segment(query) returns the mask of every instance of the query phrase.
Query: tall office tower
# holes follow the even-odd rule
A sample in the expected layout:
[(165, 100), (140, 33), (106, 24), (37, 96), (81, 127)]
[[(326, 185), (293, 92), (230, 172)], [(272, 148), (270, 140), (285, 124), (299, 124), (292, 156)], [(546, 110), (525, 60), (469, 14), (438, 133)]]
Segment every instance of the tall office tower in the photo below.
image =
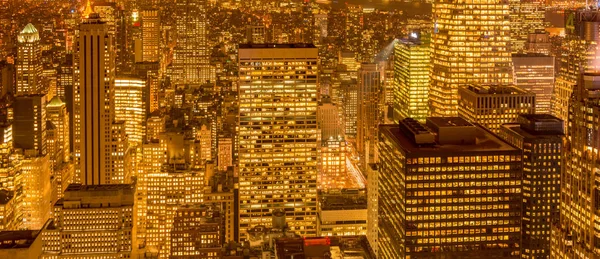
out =
[(342, 110), (344, 134), (345, 138), (354, 139), (357, 137), (357, 130), (358, 108), (358, 84), (354, 81), (349, 82), (343, 82), (340, 87), (340, 91), (342, 98)]
[(378, 192), (379, 225), (377, 246), (380, 258), (520, 258), (522, 196), (521, 192), (522, 156), (521, 151), (483, 128), (472, 124), (459, 117), (430, 117), (425, 120), (427, 128), (412, 118), (403, 119), (399, 125), (380, 125)]
[[(510, 13), (508, 1), (485, 0), (476, 3), (457, 1), (434, 1), (432, 8), (434, 20), (434, 29), (432, 37), (432, 46), (431, 86), (429, 94), (430, 115), (435, 116), (458, 116), (458, 87), (470, 84), (507, 84), (512, 82), (510, 42)], [(496, 15), (489, 16), (490, 12)]]
[(62, 150), (63, 156), (62, 160), (66, 162), (70, 160), (70, 144), (69, 121), (69, 114), (67, 110), (66, 104), (62, 101), (60, 97), (54, 96), (46, 106), (46, 118), (48, 122), (51, 122), (56, 129), (56, 136), (57, 148)]
[(145, 101), (143, 97), (143, 92), (146, 85), (144, 80), (130, 77), (120, 77), (115, 79), (114, 94), (114, 103), (115, 121), (123, 121), (125, 124), (125, 133), (126, 133), (131, 146), (138, 146), (142, 144), (144, 129), (143, 127), (146, 116)]
[(20, 229), (41, 229), (45, 222), (49, 219), (51, 211), (50, 207), (52, 203), (51, 196), (52, 193), (50, 180), (52, 175), (52, 172), (50, 164), (49, 155), (39, 156), (40, 155), (32, 156), (25, 155), (21, 160), (21, 174), (19, 178), (15, 180), (17, 191), (17, 200), (18, 227)]
[[(290, 230), (304, 236), (316, 236), (317, 176), (317, 150), (318, 146), (317, 111), (317, 65), (318, 55), (317, 48), (310, 44), (242, 45), (239, 49), (239, 98), (240, 102), (239, 117), (239, 231), (241, 239), (246, 239), (247, 230), (259, 225), (271, 226), (271, 212), (278, 209), (284, 210)], [(293, 185), (283, 184), (294, 181)], [(264, 181), (265, 177), (272, 180)]]
[(148, 179), (148, 175), (160, 173), (160, 169), (166, 162), (166, 149), (167, 144), (165, 140), (158, 139), (158, 137), (146, 142), (142, 146), (142, 160), (139, 166), (139, 169), (137, 173), (136, 190), (138, 199), (136, 204), (138, 220), (136, 221), (137, 229), (137, 236), (138, 240), (141, 244), (145, 244), (146, 234), (147, 217)]
[(16, 64), (16, 87), (15, 96), (24, 95), (37, 94), (42, 92), (42, 59), (41, 61), (42, 53), (39, 34), (36, 28), (32, 24), (28, 24), (19, 34), (17, 40), (18, 40), (17, 45), (18, 50)]
[(114, 38), (108, 31), (107, 23), (102, 22), (97, 14), (92, 13), (80, 26), (75, 59), (74, 113), (74, 143), (76, 170), (75, 182), (89, 185), (122, 183), (113, 178), (114, 171), (112, 167), (112, 149), (111, 145), (113, 140), (111, 135), (115, 112), (114, 93), (115, 75)]
[(11, 230), (15, 229), (14, 212), (16, 206), (16, 202), (14, 198), (14, 192), (6, 190), (0, 190), (0, 230), (4, 231)]
[(313, 25), (314, 31), (313, 42), (317, 47), (321, 46), (324, 39), (327, 38), (328, 34), (328, 20), (327, 13), (323, 12), (321, 13), (314, 14), (314, 27)]
[(367, 164), (375, 162), (376, 156), (375, 152), (377, 140), (377, 131), (381, 117), (379, 107), (379, 102), (382, 85), (380, 68), (375, 64), (363, 63), (359, 71), (358, 102), (357, 131), (357, 138), (356, 143), (358, 152), (361, 157), (361, 164), (365, 169)]
[(550, 40), (549, 34), (543, 30), (530, 33), (527, 41), (525, 44), (525, 53), (536, 53), (550, 55), (552, 47), (552, 43)]
[(13, 127), (13, 138), (15, 147), (25, 150), (35, 150), (36, 154), (42, 156), (46, 154), (46, 100), (45, 95), (30, 95), (26, 96), (18, 96), (13, 103), (14, 114)]
[(428, 36), (412, 33), (408, 38), (400, 40), (395, 43), (394, 58), (394, 89), (393, 93), (394, 101), (394, 120), (399, 120), (405, 118), (413, 118), (423, 123), (428, 115), (429, 107), (428, 101), (429, 85), (430, 47)]
[(129, 144), (128, 137), (126, 133), (126, 124), (123, 120), (118, 122), (114, 122), (111, 126), (111, 140), (108, 144), (110, 147), (110, 156), (107, 162), (108, 167), (110, 168), (111, 182), (124, 183), (131, 183), (131, 161), (133, 152)]
[(4, 97), (8, 92), (10, 92), (14, 93), (15, 89), (14, 88), (14, 81), (15, 69), (14, 65), (9, 63), (5, 61), (0, 61), (0, 98)]
[(171, 252), (169, 258), (179, 258), (177, 259), (192, 258), (221, 259), (221, 248), (223, 244), (223, 235), (224, 228), (220, 211), (207, 206), (199, 205), (191, 206), (189, 205), (180, 207), (175, 211), (175, 215), (171, 232)]
[(205, 0), (184, 0), (176, 2), (176, 7), (178, 11), (176, 17), (177, 43), (174, 49), (172, 65), (173, 75), (172, 82), (183, 84), (203, 84), (209, 81), (214, 81), (214, 76), (209, 65), (210, 53), (207, 36), (208, 31), (207, 27), (207, 19), (205, 11)]
[(246, 41), (251, 44), (263, 44), (267, 42), (267, 36), (266, 27), (257, 25), (253, 26), (249, 25), (250, 26), (246, 26)]
[(479, 124), (491, 131), (498, 133), (502, 124), (514, 122), (520, 114), (530, 114), (535, 113), (536, 97), (534, 93), (522, 90), (513, 86), (475, 86), (472, 85), (459, 88), (459, 116), (470, 122)]
[(571, 97), (579, 79), (581, 71), (596, 70), (600, 68), (598, 44), (600, 34), (596, 33), (600, 28), (600, 10), (585, 8), (586, 9), (570, 10), (565, 11), (566, 22), (565, 27), (565, 40), (561, 50), (560, 70), (556, 80), (553, 97), (553, 114), (564, 121), (567, 133), (571, 124), (569, 121), (569, 110)]
[(99, 257), (112, 258), (137, 258), (136, 234), (136, 216), (134, 212), (135, 194), (135, 186), (126, 184), (106, 185), (87, 185), (72, 184), (66, 190), (63, 198), (54, 204), (52, 221), (42, 231), (42, 258), (95, 258)]
[(348, 148), (345, 140), (341, 137), (333, 138), (333, 137), (322, 141), (320, 145), (319, 162), (319, 172), (317, 180), (318, 185), (318, 189), (323, 190), (335, 189), (352, 188), (356, 187), (349, 176), (346, 162), (349, 152), (349, 148)]
[(542, 54), (514, 54), (512, 58), (513, 62), (514, 81), (514, 85), (520, 89), (534, 93), (536, 97), (535, 113), (541, 113), (550, 114), (551, 110), (552, 94), (554, 89), (555, 69), (555, 57)]
[(171, 242), (171, 232), (175, 213), (180, 206), (191, 204), (198, 204), (202, 203), (202, 190), (204, 187), (204, 172), (186, 168), (185, 164), (169, 164), (157, 172), (154, 171), (146, 174), (147, 186), (146, 238), (146, 247), (148, 252), (161, 258), (170, 254)]
[(159, 61), (160, 55), (160, 41), (161, 37), (160, 26), (160, 20), (159, 11), (155, 9), (148, 10), (142, 10), (141, 13), (142, 39), (142, 62), (155, 62)]
[[(73, 67), (72, 58), (69, 58), (69, 61), (63, 63), (58, 67), (57, 82), (57, 90), (55, 94), (61, 98), (61, 99), (66, 100), (72, 99), (72, 91), (74, 82), (73, 73)], [(67, 92), (70, 92), (70, 96), (67, 95)], [(70, 102), (73, 100), (69, 101)]]
[(551, 251), (550, 257), (562, 259), (571, 258), (600, 258), (600, 245), (597, 241), (596, 233), (600, 232), (600, 226), (597, 222), (600, 215), (600, 205), (597, 201), (600, 184), (593, 179), (598, 177), (599, 141), (599, 130), (597, 121), (600, 116), (600, 73), (583, 73), (575, 90), (569, 106), (569, 120), (570, 126), (567, 132), (564, 154), (564, 168), (560, 180), (560, 222), (553, 222), (550, 247)]
[(525, 1), (515, 0), (509, 0), (510, 12), (511, 46), (511, 51), (514, 53), (520, 53), (524, 52), (526, 43), (528, 40), (530, 34), (540, 30), (545, 30), (545, 1), (529, 0)]
[(551, 225), (559, 219), (561, 163), (563, 156), (563, 144), (564, 128), (563, 121), (549, 114), (529, 114), (518, 116), (517, 123), (505, 124), (500, 129), (499, 136), (505, 140), (523, 151), (523, 207), (522, 230), (522, 258), (550, 258), (550, 249)]
[(379, 168), (378, 164), (369, 164), (366, 173), (368, 181), (367, 182), (367, 232), (366, 236), (369, 243), (375, 255), (379, 255), (378, 246), (378, 227), (379, 217), (378, 194), (379, 196), (378, 186)]
[(349, 51), (354, 52), (356, 60), (361, 60), (361, 57), (359, 56), (362, 45), (363, 18), (363, 11), (361, 5), (351, 4), (346, 6), (345, 20), (345, 24), (344, 47)]
[(337, 105), (333, 104), (329, 98), (323, 98), (322, 103), (318, 106), (317, 111), (317, 121), (321, 134), (321, 140), (325, 141), (331, 138), (336, 139), (343, 136), (343, 130), (339, 116), (339, 109)]

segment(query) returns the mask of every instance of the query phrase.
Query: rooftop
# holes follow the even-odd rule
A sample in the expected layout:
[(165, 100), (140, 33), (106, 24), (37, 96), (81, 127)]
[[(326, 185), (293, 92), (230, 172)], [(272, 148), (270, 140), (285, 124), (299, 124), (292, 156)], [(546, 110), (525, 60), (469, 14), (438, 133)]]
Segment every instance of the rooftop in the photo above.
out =
[(66, 105), (65, 104), (58, 95), (57, 95), (53, 97), (47, 105), (47, 107), (60, 107), (64, 105)]
[(275, 247), (277, 255), (276, 258), (295, 258), (299, 259), (310, 258), (342, 258), (365, 259), (371, 259), (375, 257), (371, 249), (365, 236), (335, 236), (333, 237), (308, 237), (302, 238), (298, 237), (286, 238), (279, 238), (275, 240)]
[(476, 94), (483, 95), (519, 95), (528, 94), (535, 95), (534, 93), (523, 90), (514, 86), (506, 85), (470, 85), (460, 89), (462, 89)]
[(38, 41), (40, 40), (39, 34), (37, 29), (35, 28), (33, 24), (30, 23), (25, 26), (25, 28), (19, 33), (18, 37), (18, 41), (22, 43), (29, 42), (27, 43)]
[(239, 44), (239, 48), (242, 49), (242, 48), (247, 49), (252, 49), (271, 48), (316, 48), (315, 44), (299, 43), (282, 44), (272, 43), (266, 43), (264, 44)]
[(367, 209), (367, 197), (365, 191), (348, 192), (343, 190), (341, 193), (323, 193), (319, 195), (321, 210), (348, 210)]
[(427, 119), (427, 126), (420, 125), (429, 132), (420, 134), (430, 134), (435, 136), (435, 141), (419, 142), (415, 140), (415, 136), (410, 134), (411, 132), (401, 130), (400, 125), (380, 125), (380, 132), (388, 136), (409, 155), (421, 156), (428, 155), (433, 155), (436, 153), (454, 153), (458, 154), (462, 153), (485, 152), (518, 152), (518, 150), (495, 135), (480, 126), (472, 124), (461, 118), (453, 117), (431, 117)]
[(0, 231), (0, 249), (10, 249), (29, 248), (34, 242), (38, 236), (40, 232), (39, 230), (19, 230), (17, 231)]

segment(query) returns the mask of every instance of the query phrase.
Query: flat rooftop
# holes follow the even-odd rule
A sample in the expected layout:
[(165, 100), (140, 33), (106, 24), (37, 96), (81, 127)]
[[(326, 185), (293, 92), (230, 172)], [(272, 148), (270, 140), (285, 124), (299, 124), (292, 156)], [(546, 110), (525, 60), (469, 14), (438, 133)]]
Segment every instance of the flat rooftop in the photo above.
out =
[(262, 44), (239, 44), (239, 49), (253, 49), (274, 48), (315, 48), (317, 47), (313, 44), (309, 43), (291, 43), (287, 44), (269, 43), (266, 43)]
[[(380, 125), (380, 131), (381, 133), (391, 137), (408, 155), (421, 156), (430, 156), (439, 155), (435, 153), (446, 153), (447, 155), (464, 153), (499, 152), (519, 152), (519, 150), (504, 141), (497, 136), (477, 125), (474, 126), (475, 144), (444, 144), (434, 143), (430, 145), (419, 145), (408, 135), (401, 131), (399, 126), (395, 124), (391, 125)], [(470, 125), (466, 125), (459, 120), (454, 122), (459, 124), (458, 125), (467, 127)], [(445, 123), (440, 121), (435, 121), (443, 126), (450, 126), (449, 123)], [(427, 118), (431, 120), (436, 118)], [(446, 120), (449, 118), (442, 118)]]
[(0, 249), (9, 249), (28, 248), (31, 246), (38, 236), (40, 232), (39, 230), (19, 230), (17, 231), (0, 231)]
[(531, 92), (525, 91), (517, 87), (510, 85), (470, 85), (462, 88), (460, 88), (470, 92), (481, 95), (523, 95), (527, 94), (532, 95), (536, 95)]
[(325, 193), (319, 195), (321, 210), (354, 210), (367, 209), (367, 199), (366, 192), (361, 193), (353, 194), (329, 194)]
[(131, 190), (133, 189), (132, 185), (128, 184), (115, 184), (93, 185), (88, 185), (74, 184), (70, 184), (65, 191), (65, 192), (76, 191), (105, 191), (126, 190)]

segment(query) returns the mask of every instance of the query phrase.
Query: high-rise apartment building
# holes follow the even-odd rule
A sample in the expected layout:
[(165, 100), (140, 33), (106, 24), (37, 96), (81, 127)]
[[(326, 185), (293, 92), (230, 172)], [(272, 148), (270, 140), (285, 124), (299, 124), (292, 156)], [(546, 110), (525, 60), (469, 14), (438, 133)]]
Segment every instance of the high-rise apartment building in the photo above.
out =
[(377, 140), (377, 134), (378, 126), (381, 120), (381, 113), (379, 107), (379, 100), (381, 96), (382, 80), (380, 68), (375, 64), (362, 63), (359, 72), (358, 101), (357, 132), (357, 137), (356, 142), (357, 150), (361, 158), (361, 164), (363, 168), (369, 163), (373, 163), (376, 158), (375, 152)]
[(516, 123), (502, 125), (499, 133), (500, 137), (523, 151), (523, 190), (522, 247), (522, 258), (550, 258), (550, 236), (552, 223), (559, 220), (560, 194), (560, 180), (562, 169), (564, 127), (563, 121), (549, 114), (528, 114), (519, 116)]
[(410, 118), (402, 120), (399, 125), (380, 125), (378, 189), (378, 235), (377, 240), (378, 258), (520, 258), (522, 197), (521, 193), (522, 159), (521, 151), (480, 126), (476, 126), (459, 117), (428, 117), (425, 126)]
[(17, 48), (16, 73), (16, 90), (15, 95), (24, 95), (37, 94), (42, 91), (42, 52), (38, 30), (32, 25), (32, 24), (28, 24), (19, 34), (17, 38)]
[(515, 86), (523, 90), (533, 92), (536, 97), (535, 113), (541, 113), (550, 114), (551, 110), (552, 94), (554, 89), (555, 69), (555, 62), (554, 57), (542, 54), (514, 54), (512, 58), (513, 62), (514, 82)]
[(135, 192), (135, 186), (122, 184), (112, 185), (87, 185), (72, 184), (66, 190), (63, 197), (53, 206), (53, 219), (42, 231), (42, 258), (91, 258), (101, 256), (108, 258), (137, 258), (136, 233), (136, 216), (134, 212)]
[(242, 239), (246, 238), (248, 229), (261, 225), (271, 226), (271, 212), (279, 209), (283, 210), (290, 230), (304, 236), (316, 236), (317, 176), (317, 150), (318, 146), (317, 111), (317, 69), (318, 51), (312, 44), (272, 44), (267, 45), (239, 45), (239, 98), (240, 102), (239, 117), (239, 232)]
[(479, 124), (496, 133), (498, 132), (502, 124), (514, 122), (519, 114), (530, 114), (535, 113), (536, 98), (535, 93), (522, 90), (513, 86), (476, 86), (470, 85), (459, 89), (459, 116), (473, 123)]
[(146, 118), (146, 111), (144, 95), (144, 89), (146, 85), (145, 81), (137, 78), (120, 77), (115, 79), (114, 94), (114, 103), (115, 121), (123, 121), (125, 124), (125, 132), (131, 145), (134, 146), (138, 146), (142, 144), (142, 142), (144, 131), (143, 125)]
[(141, 16), (142, 38), (142, 62), (154, 62), (159, 61), (160, 55), (160, 41), (161, 37), (160, 26), (160, 20), (159, 11), (155, 9), (151, 9), (147, 10), (143, 10), (140, 12)]
[(431, 49), (431, 86), (429, 93), (430, 112), (432, 116), (458, 116), (458, 87), (470, 84), (504, 84), (511, 83), (510, 20), (509, 1), (484, 0), (479, 2), (445, 1), (434, 1), (432, 8), (434, 21)]
[(430, 77), (429, 79), (430, 65), (430, 47), (429, 36), (412, 33), (408, 38), (399, 40), (395, 43), (394, 58), (394, 86), (393, 97), (394, 119), (399, 120), (405, 118), (413, 118), (423, 123), (428, 115), (429, 107), (428, 98)]
[(571, 258), (600, 258), (600, 245), (597, 241), (596, 233), (600, 232), (600, 226), (597, 222), (600, 215), (600, 205), (597, 201), (600, 185), (595, 179), (598, 175), (599, 143), (599, 125), (596, 121), (600, 118), (600, 107), (597, 103), (600, 99), (600, 73), (583, 73), (576, 87), (572, 98), (569, 104), (569, 125), (564, 148), (564, 167), (560, 180), (560, 220), (553, 222), (550, 249), (550, 257), (562, 259)]
[(537, 31), (545, 29), (545, 2), (532, 0), (527, 1), (513, 0), (509, 0), (510, 13), (511, 45), (511, 51), (514, 53), (520, 53), (525, 51), (526, 42), (528, 41), (529, 35)]
[(184, 84), (203, 84), (209, 81), (214, 81), (214, 75), (209, 63), (210, 55), (210, 50), (208, 44), (208, 38), (207, 17), (205, 11), (205, 1), (189, 0), (185, 0), (176, 2), (176, 7), (178, 11), (176, 17), (177, 42), (173, 52), (172, 73), (172, 82)]
[(46, 99), (45, 95), (28, 95), (26, 96), (18, 96), (13, 103), (14, 114), (13, 127), (13, 138), (15, 147), (25, 150), (34, 150), (38, 155), (42, 156), (46, 154), (46, 125), (47, 121), (46, 108)]
[(80, 25), (75, 60), (74, 113), (74, 142), (76, 170), (75, 181), (88, 185), (120, 183), (114, 176), (114, 171), (112, 167), (113, 141), (112, 134), (114, 118), (115, 100), (114, 96), (115, 74), (114, 37), (108, 30), (107, 24), (101, 21), (98, 14), (93, 13)]

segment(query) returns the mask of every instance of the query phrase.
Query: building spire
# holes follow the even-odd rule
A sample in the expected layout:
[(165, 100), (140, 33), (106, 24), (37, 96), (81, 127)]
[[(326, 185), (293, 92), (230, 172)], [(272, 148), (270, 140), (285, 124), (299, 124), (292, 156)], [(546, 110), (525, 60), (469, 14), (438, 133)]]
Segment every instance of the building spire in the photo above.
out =
[(89, 18), (89, 15), (94, 12), (91, 5), (91, 0), (87, 0), (86, 8), (84, 9), (83, 14), (82, 14), (84, 18)]

